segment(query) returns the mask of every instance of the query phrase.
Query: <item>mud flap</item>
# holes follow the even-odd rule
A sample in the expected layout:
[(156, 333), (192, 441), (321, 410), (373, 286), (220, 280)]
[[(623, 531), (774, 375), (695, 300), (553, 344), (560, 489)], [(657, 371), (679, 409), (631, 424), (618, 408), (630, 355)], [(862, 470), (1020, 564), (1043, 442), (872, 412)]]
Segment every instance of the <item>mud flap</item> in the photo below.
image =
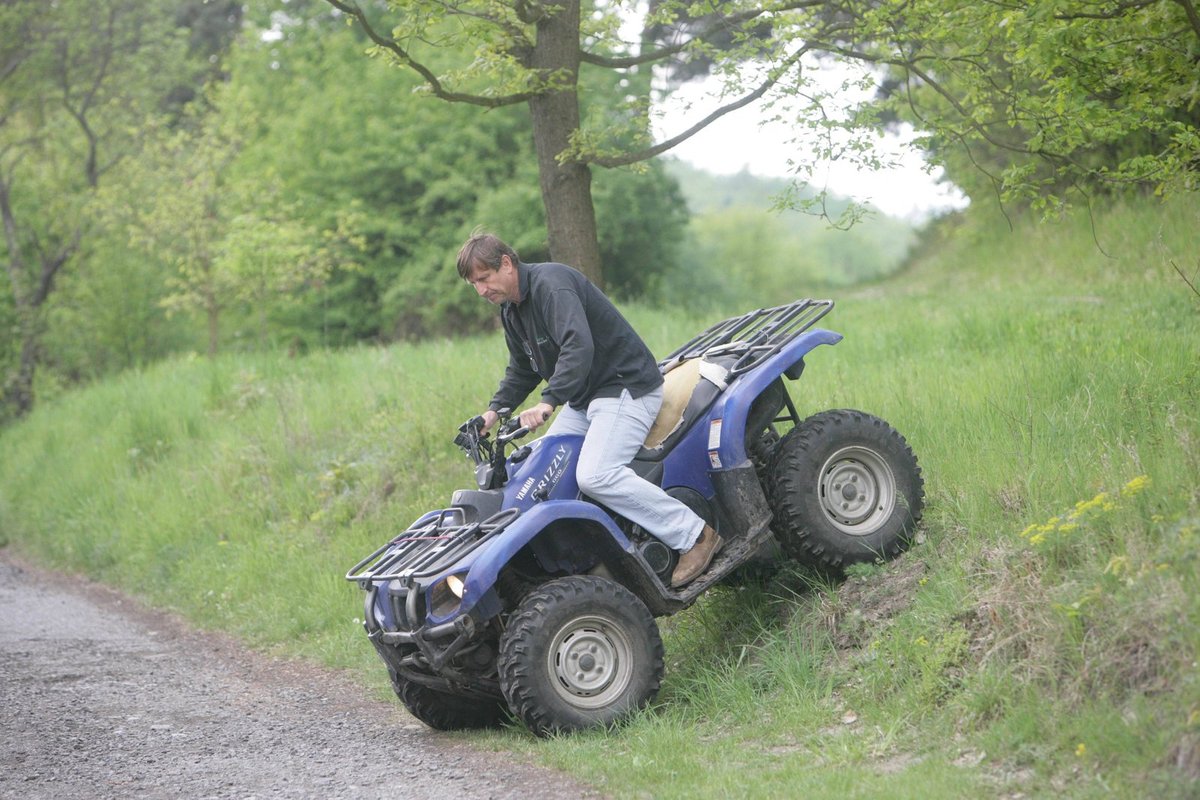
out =
[(757, 538), (756, 534), (769, 528), (771, 514), (767, 500), (753, 464), (748, 460), (739, 466), (723, 470), (714, 470), (709, 473), (715, 488), (721, 513), (721, 536), (728, 541), (746, 537)]

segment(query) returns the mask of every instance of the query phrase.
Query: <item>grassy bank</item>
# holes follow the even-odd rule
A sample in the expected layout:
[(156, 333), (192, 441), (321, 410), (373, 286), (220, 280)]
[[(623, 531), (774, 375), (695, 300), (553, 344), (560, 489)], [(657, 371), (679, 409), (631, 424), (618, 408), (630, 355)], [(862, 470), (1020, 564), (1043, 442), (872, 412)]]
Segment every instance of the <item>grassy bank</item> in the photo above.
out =
[[(923, 463), (929, 498), (923, 542), (894, 564), (860, 570), (842, 587), (815, 586), (801, 573), (785, 572), (760, 585), (716, 590), (686, 613), (664, 621), (669, 673), (657, 706), (618, 731), (535, 742), (517, 728), (470, 737), (484, 746), (528, 752), (622, 797), (916, 796), (1191, 796), (1200, 773), (1200, 301), (1175, 270), (1196, 274), (1197, 202), (1161, 206), (1145, 201), (1044, 226), (980, 221), (945, 229), (918, 265), (887, 283), (845, 293), (826, 323), (847, 339), (814, 353), (793, 395), (802, 412), (853, 406), (884, 416), (905, 434)], [(65, 396), (0, 435), (0, 535), (21, 552), (51, 565), (86, 572), (261, 647), (355, 671), (385, 694), (386, 677), (360, 632), (360, 593), (340, 579), (347, 566), (470, 478), (467, 463), (450, 443), (455, 426), (484, 403), (503, 368), (500, 340), (488, 338), (328, 354), (176, 360)], [(634, 310), (629, 311), (657, 353), (664, 352), (712, 320)]]

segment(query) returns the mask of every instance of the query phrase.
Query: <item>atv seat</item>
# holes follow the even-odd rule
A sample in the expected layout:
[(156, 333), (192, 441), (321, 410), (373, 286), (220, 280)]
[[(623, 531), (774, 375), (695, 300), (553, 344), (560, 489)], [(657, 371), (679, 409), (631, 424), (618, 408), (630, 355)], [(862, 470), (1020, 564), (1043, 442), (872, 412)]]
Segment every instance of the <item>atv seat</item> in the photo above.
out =
[(664, 376), (663, 404), (635, 461), (660, 461), (683, 436), (694, 421), (704, 414), (727, 385), (728, 367), (721, 363), (729, 358), (708, 359), (701, 357), (674, 363)]

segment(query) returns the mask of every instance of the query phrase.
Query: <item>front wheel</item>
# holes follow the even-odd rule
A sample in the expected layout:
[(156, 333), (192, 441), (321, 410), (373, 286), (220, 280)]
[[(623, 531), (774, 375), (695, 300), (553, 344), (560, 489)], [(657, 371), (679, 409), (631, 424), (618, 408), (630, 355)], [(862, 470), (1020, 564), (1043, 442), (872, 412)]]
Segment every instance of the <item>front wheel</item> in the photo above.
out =
[(774, 452), (768, 482), (768, 495), (773, 511), (773, 528), (786, 554), (807, 564), (837, 574), (851, 564), (893, 558), (908, 547), (923, 511), (924, 487), (917, 460), (904, 438), (884, 420), (852, 409), (821, 412), (805, 420), (782, 439)]
[(643, 602), (636, 595), (612, 581), (592, 576), (573, 576), (551, 581), (526, 596), (511, 617), (500, 645), (499, 670), (501, 688), (511, 710), (538, 736), (612, 724), (647, 704), (657, 692), (664, 672), (663, 647), (656, 624)]
[(506, 708), (499, 699), (491, 699), (452, 694), (434, 689), (398, 676), (389, 670), (394, 691), (412, 715), (434, 729), (444, 731), (477, 729), (496, 727), (506, 718)]

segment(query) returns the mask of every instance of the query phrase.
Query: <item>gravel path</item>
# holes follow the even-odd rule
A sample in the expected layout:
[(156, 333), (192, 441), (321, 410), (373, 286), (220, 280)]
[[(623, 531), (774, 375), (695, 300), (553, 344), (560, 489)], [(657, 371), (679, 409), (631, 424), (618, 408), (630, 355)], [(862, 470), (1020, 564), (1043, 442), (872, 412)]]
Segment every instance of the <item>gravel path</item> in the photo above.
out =
[(404, 800), (496, 798), (600, 798), (600, 794), (550, 770), (514, 761), (506, 754), (482, 752), (419, 724), (397, 703), (380, 703), (335, 674), (306, 665), (272, 659), (248, 652), (228, 638), (191, 631), (170, 616), (152, 611), (102, 586), (45, 575), (0, 551), (0, 798), (173, 798), (400, 798)]

